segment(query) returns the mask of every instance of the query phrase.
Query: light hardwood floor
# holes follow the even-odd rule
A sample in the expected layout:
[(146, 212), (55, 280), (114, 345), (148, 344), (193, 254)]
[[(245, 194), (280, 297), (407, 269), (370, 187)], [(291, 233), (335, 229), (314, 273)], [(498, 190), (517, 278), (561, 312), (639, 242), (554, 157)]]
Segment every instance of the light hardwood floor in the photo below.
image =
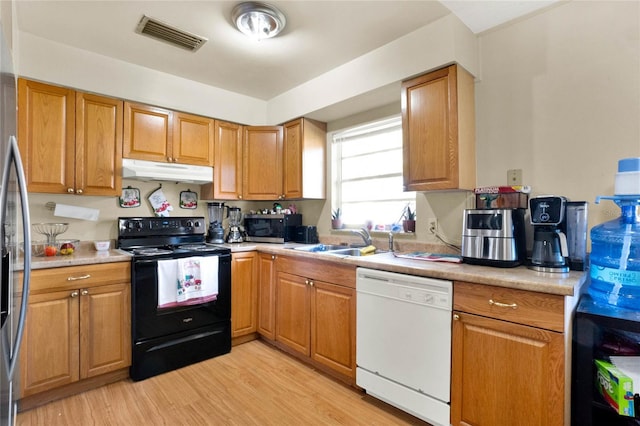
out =
[(19, 414), (17, 420), (17, 426), (38, 425), (247, 425), (423, 425), (428, 424), (340, 383), (318, 372), (263, 342), (253, 341), (233, 348), (231, 353), (139, 382), (125, 380), (42, 406)]

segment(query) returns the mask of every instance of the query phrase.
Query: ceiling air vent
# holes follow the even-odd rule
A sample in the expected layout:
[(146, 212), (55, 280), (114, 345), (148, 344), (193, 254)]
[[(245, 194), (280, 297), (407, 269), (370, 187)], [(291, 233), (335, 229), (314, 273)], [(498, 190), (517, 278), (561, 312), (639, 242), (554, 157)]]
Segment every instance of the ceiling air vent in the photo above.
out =
[(207, 40), (206, 38), (176, 28), (150, 17), (149, 17), (144, 14), (137, 27), (136, 32), (146, 35), (182, 48), (194, 52), (200, 48)]

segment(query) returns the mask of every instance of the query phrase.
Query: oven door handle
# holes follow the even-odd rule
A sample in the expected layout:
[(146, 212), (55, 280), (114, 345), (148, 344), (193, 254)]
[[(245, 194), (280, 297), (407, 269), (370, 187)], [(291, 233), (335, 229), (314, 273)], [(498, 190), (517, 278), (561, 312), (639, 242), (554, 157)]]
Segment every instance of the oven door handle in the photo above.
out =
[(139, 264), (146, 263), (155, 263), (158, 261), (156, 260), (135, 260), (134, 262)]

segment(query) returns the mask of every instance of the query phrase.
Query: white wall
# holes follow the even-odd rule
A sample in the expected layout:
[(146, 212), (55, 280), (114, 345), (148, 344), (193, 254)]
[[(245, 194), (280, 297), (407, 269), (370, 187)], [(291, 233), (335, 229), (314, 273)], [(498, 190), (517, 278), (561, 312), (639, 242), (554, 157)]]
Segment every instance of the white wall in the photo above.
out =
[(573, 201), (589, 201), (590, 227), (619, 216), (621, 210), (608, 200), (597, 206), (593, 203), (597, 195), (612, 195), (617, 163), (620, 158), (640, 156), (640, 1), (572, 1), (527, 19), (480, 36), (481, 79), (476, 85), (477, 151), (477, 177), (479, 186), (505, 184), (507, 169), (523, 169), (524, 184), (532, 185), (534, 194), (565, 195)]
[[(326, 107), (400, 81), (456, 61), (474, 75), (478, 72), (478, 54), (476, 37), (461, 22), (455, 15), (450, 14), (409, 34), (334, 69), (322, 75), (271, 99), (268, 105), (268, 119), (273, 123), (283, 122), (294, 117), (303, 116)], [(396, 98), (400, 100), (400, 89)]]
[(449, 15), (414, 32), (320, 76), (267, 102), (206, 85), (54, 42), (22, 32), (18, 33), (20, 47), (17, 61), (19, 75), (29, 78), (103, 94), (251, 125), (275, 124), (287, 121), (397, 82), (410, 76), (453, 62), (460, 62), (473, 74), (478, 69), (476, 37), (453, 15)]
[(245, 124), (264, 124), (266, 119), (266, 102), (261, 100), (164, 73), (51, 41), (27, 33), (19, 32), (19, 53), (17, 57), (17, 72), (24, 77), (120, 98), (202, 115)]

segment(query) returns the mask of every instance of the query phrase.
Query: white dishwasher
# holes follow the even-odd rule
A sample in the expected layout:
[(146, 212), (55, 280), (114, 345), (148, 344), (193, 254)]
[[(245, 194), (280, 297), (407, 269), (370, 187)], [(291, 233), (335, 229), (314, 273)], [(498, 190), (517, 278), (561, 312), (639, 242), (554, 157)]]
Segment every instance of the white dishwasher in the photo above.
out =
[(452, 282), (363, 268), (358, 268), (356, 285), (357, 293), (357, 328), (356, 383), (370, 395), (384, 401), (434, 425), (450, 425), (451, 325), (452, 297)]

